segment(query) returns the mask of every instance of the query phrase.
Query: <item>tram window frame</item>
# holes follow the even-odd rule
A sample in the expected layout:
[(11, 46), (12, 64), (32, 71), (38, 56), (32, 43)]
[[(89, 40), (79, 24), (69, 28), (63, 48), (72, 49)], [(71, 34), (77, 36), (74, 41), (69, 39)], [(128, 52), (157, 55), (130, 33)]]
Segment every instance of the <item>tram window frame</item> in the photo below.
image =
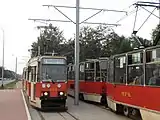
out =
[[(142, 86), (144, 81), (144, 71), (145, 73), (143, 66), (144, 65), (143, 61), (144, 63), (143, 59), (144, 55), (143, 57), (144, 53), (142, 49), (141, 51), (133, 52), (129, 52), (131, 53), (127, 54), (128, 59), (127, 74), (127, 83), (128, 85), (137, 86)], [(140, 72), (138, 72), (136, 73), (136, 71), (142, 71), (141, 74), (142, 75), (139, 75)], [(137, 57), (139, 57), (135, 59), (133, 56), (134, 55)], [(139, 69), (136, 68), (139, 67)], [(130, 73), (131, 71), (131, 75)], [(138, 76), (137, 74), (137, 73), (138, 73)], [(139, 55), (136, 55), (137, 54)], [(133, 61), (134, 60), (136, 61)]]
[(108, 69), (108, 76), (107, 74), (108, 77), (107, 82), (112, 83), (114, 83), (114, 58), (110, 58), (108, 62), (109, 63), (108, 66), (109, 71)]
[[(155, 87), (160, 87), (160, 80), (159, 82), (160, 78), (160, 55), (158, 51), (159, 49), (160, 51), (160, 48), (154, 48), (152, 49), (146, 50), (146, 68), (145, 66), (146, 74), (145, 84), (146, 86)], [(149, 83), (153, 81), (154, 81), (155, 79), (155, 83)], [(157, 81), (158, 79), (158, 83)], [(159, 85), (156, 85), (157, 84)]]
[(100, 71), (100, 75), (101, 81), (107, 81), (108, 77), (107, 78), (108, 74), (108, 64), (109, 60), (108, 59), (106, 60), (100, 60), (99, 63)]
[[(87, 81), (87, 82), (93, 82), (94, 81), (94, 77), (95, 77), (95, 69), (94, 68), (95, 68), (95, 62), (94, 61), (89, 62), (87, 61), (87, 62), (85, 62), (85, 81)], [(91, 65), (92, 64), (92, 65)], [(92, 69), (91, 69), (92, 68)], [(89, 75), (90, 74), (90, 75)], [(88, 75), (89, 75), (89, 76)]]
[(80, 63), (79, 68), (79, 80), (85, 80), (85, 63)]
[(75, 78), (75, 66), (73, 64), (71, 67), (71, 77), (73, 81)]
[[(122, 55), (115, 56), (114, 59), (114, 75), (115, 75), (114, 79), (114, 83), (117, 84), (126, 84), (126, 66), (127, 68), (126, 63), (126, 54), (122, 54)], [(121, 70), (122, 72), (123, 73), (120, 72)]]
[(26, 72), (26, 80), (29, 81), (29, 71), (27, 67)]
[(29, 82), (32, 82), (32, 73), (31, 70), (32, 72), (31, 66), (28, 66), (28, 78)]
[(40, 64), (41, 66), (40, 62), (38, 62), (37, 71), (37, 82), (38, 82), (42, 81), (40, 79), (40, 74), (41, 72), (40, 67), (41, 69)]

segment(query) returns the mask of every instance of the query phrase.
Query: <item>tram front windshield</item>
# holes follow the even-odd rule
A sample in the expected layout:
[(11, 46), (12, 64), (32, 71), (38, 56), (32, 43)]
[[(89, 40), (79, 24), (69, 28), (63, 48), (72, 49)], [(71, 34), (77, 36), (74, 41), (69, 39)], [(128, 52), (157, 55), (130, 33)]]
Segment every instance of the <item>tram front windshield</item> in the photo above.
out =
[(67, 80), (67, 77), (66, 64), (42, 64), (42, 80), (45, 81), (52, 80), (50, 81), (57, 82), (63, 82)]

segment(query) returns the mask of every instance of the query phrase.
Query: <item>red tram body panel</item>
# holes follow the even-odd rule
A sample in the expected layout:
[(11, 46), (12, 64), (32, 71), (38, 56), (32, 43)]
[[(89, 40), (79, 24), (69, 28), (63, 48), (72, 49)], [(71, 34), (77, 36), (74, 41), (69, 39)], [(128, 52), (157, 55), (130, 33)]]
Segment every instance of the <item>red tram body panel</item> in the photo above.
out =
[(160, 111), (160, 98), (158, 96), (160, 92), (160, 89), (158, 88), (153, 88), (149, 86), (144, 86), (146, 87), (140, 86), (134, 86), (120, 85), (116, 85), (107, 83), (107, 85), (106, 85), (108, 89), (107, 88), (107, 93), (108, 97), (109, 97), (117, 102), (122, 103), (124, 104), (133, 106), (138, 108), (140, 107), (145, 109), (149, 109), (157, 111)]
[(155, 46), (153, 47), (152, 47), (126, 53), (119, 55), (112, 56), (110, 59), (109, 68), (108, 79), (106, 83), (106, 96), (109, 109), (110, 107), (113, 111), (117, 112), (120, 112), (127, 116), (138, 116), (142, 118), (144, 120), (159, 120), (160, 118), (160, 97), (158, 96), (160, 92), (160, 46)]
[[(106, 98), (105, 89), (106, 88), (105, 83), (105, 76), (107, 72), (106, 67), (107, 69), (107, 65), (103, 65), (107, 63), (107, 59), (102, 58), (98, 60), (96, 59), (92, 60), (88, 60), (88, 61), (80, 63), (80, 78), (79, 85), (80, 93), (79, 95), (80, 99), (85, 100), (97, 102), (105, 104), (104, 103), (106, 102)], [(74, 75), (74, 69), (73, 65), (69, 65), (68, 74), (68, 94), (74, 96)]]
[(41, 109), (50, 109), (57, 107), (61, 107), (66, 108), (67, 90), (67, 70), (66, 59), (65, 57), (55, 56), (38, 56), (38, 57), (30, 59), (26, 67), (23, 72), (23, 88), (29, 98), (30, 104)]

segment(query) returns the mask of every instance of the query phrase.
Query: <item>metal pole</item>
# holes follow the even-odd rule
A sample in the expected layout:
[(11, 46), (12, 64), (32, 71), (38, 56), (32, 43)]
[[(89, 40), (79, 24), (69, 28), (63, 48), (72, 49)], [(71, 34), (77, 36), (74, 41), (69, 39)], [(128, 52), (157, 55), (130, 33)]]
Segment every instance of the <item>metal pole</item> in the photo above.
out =
[(160, 0), (159, 1), (159, 26), (160, 24)]
[(2, 85), (0, 86), (4, 87), (3, 83), (4, 81), (4, 41), (5, 43), (4, 35), (4, 31), (2, 27), (1, 29), (3, 33), (3, 45), (2, 50), (3, 48), (3, 52), (2, 55), (3, 53), (2, 58)]
[(16, 60), (15, 69), (15, 78), (17, 81), (17, 58), (16, 56)]
[(80, 3), (79, 2), (81, 1), (77, 0), (76, 0), (76, 32), (75, 47), (75, 102), (74, 100), (75, 105), (79, 105), (79, 5)]

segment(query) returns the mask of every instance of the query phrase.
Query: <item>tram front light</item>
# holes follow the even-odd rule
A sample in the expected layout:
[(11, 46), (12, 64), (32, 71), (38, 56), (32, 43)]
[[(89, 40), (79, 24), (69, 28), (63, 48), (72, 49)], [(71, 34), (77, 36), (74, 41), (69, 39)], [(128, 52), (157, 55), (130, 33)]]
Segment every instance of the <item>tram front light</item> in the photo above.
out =
[(65, 93), (63, 92), (58, 93), (61, 95), (62, 95)]
[(61, 88), (61, 84), (57, 84), (57, 87), (60, 88)]
[(47, 84), (47, 88), (50, 88), (51, 85), (49, 84)]
[(44, 92), (44, 95), (47, 96), (48, 94), (48, 92)]
[(47, 86), (44, 84), (42, 84), (42, 88), (45, 88)]

